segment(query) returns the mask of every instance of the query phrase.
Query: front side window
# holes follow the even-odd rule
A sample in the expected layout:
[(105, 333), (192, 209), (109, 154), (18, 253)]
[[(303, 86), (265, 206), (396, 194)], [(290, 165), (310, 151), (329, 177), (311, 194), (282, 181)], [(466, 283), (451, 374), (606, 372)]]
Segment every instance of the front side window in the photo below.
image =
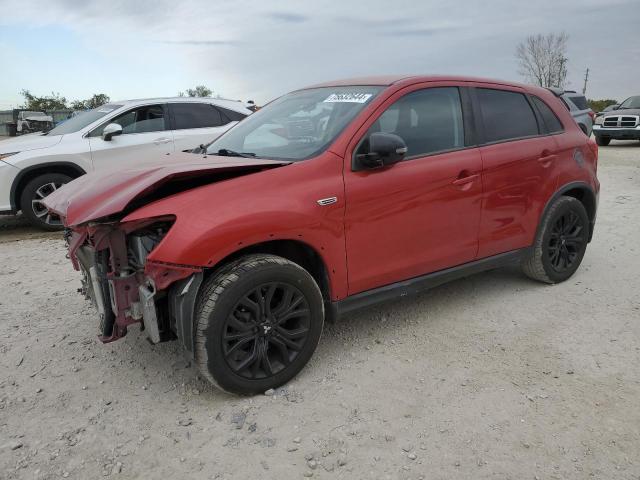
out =
[(174, 125), (175, 130), (197, 128), (218, 127), (228, 122), (223, 122), (219, 111), (212, 104), (194, 103), (178, 103), (169, 105), (173, 113)]
[(121, 125), (123, 130), (122, 135), (127, 134), (146, 133), (167, 130), (166, 116), (166, 112), (163, 105), (145, 105), (128, 111), (118, 116), (102, 125), (91, 132), (90, 136), (94, 137), (101, 136), (103, 130), (106, 125), (113, 123)]
[(327, 148), (350, 122), (373, 100), (383, 87), (371, 86), (345, 86), (343, 87), (324, 87), (293, 92), (280, 98), (248, 117), (210, 144), (207, 150), (208, 154), (256, 156), (256, 157), (297, 161), (316, 156)]
[(526, 97), (521, 93), (503, 90), (477, 88), (477, 94), (485, 131), (485, 141), (489, 143), (510, 140), (538, 135), (539, 131), (535, 115)]
[(357, 154), (366, 154), (368, 149), (367, 137), (372, 133), (379, 132), (395, 134), (401, 137), (407, 146), (406, 158), (421, 156), (464, 147), (464, 130), (460, 94), (457, 87), (444, 87), (420, 90), (408, 94), (401, 98), (384, 111), (369, 129), (358, 149)]
[(543, 100), (539, 98), (534, 96), (532, 98), (535, 105), (543, 119), (546, 129), (547, 133), (555, 133), (563, 131), (563, 127), (560, 121), (555, 114), (551, 109)]

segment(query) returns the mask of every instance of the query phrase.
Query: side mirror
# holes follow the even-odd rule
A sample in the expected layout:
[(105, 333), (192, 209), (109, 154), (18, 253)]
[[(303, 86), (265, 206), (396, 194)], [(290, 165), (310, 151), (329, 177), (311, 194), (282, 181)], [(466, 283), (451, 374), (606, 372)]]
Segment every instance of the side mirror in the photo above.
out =
[(368, 141), (369, 145), (368, 153), (360, 154), (356, 154), (356, 159), (360, 167), (364, 169), (372, 169), (392, 165), (401, 161), (404, 157), (408, 150), (404, 140), (398, 135), (387, 133), (377, 132), (369, 135)]
[(122, 126), (116, 123), (110, 123), (103, 129), (102, 138), (105, 141), (111, 141), (113, 136), (117, 136), (122, 134)]

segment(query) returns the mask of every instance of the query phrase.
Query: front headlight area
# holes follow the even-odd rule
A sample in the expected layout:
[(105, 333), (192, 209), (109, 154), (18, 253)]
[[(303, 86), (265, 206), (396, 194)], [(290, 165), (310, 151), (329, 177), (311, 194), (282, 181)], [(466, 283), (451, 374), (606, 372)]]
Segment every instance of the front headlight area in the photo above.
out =
[[(152, 219), (153, 223), (148, 224), (148, 221), (143, 221), (143, 226), (129, 233), (126, 238), (128, 262), (131, 267), (137, 270), (144, 270), (147, 260), (148, 255), (157, 247), (169, 231), (175, 221), (175, 217), (166, 217), (158, 219)], [(134, 223), (140, 223), (139, 221)]]
[(595, 125), (602, 125), (604, 121), (604, 115), (600, 115), (602, 116), (597, 117), (594, 122)]

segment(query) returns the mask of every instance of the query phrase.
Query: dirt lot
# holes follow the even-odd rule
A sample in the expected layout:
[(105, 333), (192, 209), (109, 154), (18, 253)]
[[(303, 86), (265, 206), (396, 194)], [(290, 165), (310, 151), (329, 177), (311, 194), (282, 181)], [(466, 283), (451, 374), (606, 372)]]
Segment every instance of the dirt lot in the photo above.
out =
[(187, 368), (175, 343), (151, 346), (135, 327), (123, 341), (108, 345), (97, 343), (95, 314), (76, 291), (80, 276), (70, 268), (60, 236), (33, 232), (19, 219), (0, 219), (0, 478), (191, 478), (200, 479), (261, 478), (360, 478), (640, 479), (640, 143), (617, 142), (601, 150), (600, 173), (602, 188), (596, 233), (579, 272), (563, 285), (546, 286), (527, 280), (515, 269), (495, 270), (446, 285), (419, 296), (350, 315), (340, 324), (327, 326), (318, 350), (307, 369), (275, 395), (240, 399), (211, 389), (192, 368)]

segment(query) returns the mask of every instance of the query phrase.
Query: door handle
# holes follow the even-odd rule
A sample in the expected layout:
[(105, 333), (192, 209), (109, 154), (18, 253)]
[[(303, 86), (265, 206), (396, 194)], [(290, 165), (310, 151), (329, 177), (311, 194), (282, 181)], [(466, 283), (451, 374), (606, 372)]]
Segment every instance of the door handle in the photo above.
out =
[(538, 161), (546, 167), (550, 165), (550, 163), (557, 159), (557, 155), (552, 153), (548, 150), (543, 150), (540, 157), (539, 156)]
[(171, 139), (164, 137), (162, 138), (158, 138), (154, 140), (154, 144), (158, 145), (162, 144), (166, 144), (171, 142)]
[(460, 186), (465, 185), (474, 181), (478, 179), (480, 175), (478, 174), (469, 174), (465, 171), (461, 172), (458, 178), (452, 182), (453, 185)]

